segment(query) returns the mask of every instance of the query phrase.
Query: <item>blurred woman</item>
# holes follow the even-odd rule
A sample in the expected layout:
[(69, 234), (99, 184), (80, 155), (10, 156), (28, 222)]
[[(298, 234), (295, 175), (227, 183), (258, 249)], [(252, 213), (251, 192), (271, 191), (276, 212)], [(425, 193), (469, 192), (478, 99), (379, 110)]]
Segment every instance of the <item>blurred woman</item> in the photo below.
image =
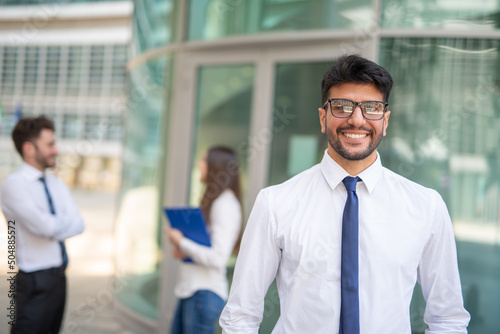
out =
[(165, 228), (165, 234), (173, 245), (173, 256), (178, 259), (191, 258), (193, 262), (181, 262), (178, 281), (175, 289), (175, 293), (179, 300), (176, 312), (172, 323), (171, 334), (212, 334), (215, 330), (215, 325), (225, 304), (228, 294), (228, 284), (226, 276), (226, 266), (231, 254), (237, 252), (241, 238), (242, 214), (240, 179), (240, 167), (235, 153), (229, 148), (218, 146), (208, 150), (203, 159), (198, 165), (201, 175), (199, 180), (205, 184), (205, 190), (200, 204), (207, 226), (211, 241), (211, 247), (201, 245), (187, 238), (177, 229)]

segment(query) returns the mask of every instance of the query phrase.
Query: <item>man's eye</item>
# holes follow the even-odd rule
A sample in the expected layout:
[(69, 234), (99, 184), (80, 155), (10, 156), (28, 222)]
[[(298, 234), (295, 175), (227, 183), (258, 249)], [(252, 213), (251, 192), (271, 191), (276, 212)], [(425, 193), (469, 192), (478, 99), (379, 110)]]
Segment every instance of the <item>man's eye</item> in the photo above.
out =
[(350, 112), (350, 107), (346, 105), (338, 104), (339, 105), (334, 105), (334, 107), (336, 110)]

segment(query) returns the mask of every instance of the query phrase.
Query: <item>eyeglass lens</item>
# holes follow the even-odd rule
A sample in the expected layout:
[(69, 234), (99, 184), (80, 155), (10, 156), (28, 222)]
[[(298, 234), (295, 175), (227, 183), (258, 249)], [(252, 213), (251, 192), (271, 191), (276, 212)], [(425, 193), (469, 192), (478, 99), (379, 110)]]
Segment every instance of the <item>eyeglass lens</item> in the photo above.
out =
[(375, 101), (366, 101), (357, 103), (353, 101), (346, 99), (332, 99), (330, 102), (332, 114), (337, 117), (344, 118), (349, 117), (355, 109), (357, 104), (359, 104), (363, 113), (366, 118), (371, 119), (381, 119), (383, 116), (385, 108), (385, 104), (383, 102)]

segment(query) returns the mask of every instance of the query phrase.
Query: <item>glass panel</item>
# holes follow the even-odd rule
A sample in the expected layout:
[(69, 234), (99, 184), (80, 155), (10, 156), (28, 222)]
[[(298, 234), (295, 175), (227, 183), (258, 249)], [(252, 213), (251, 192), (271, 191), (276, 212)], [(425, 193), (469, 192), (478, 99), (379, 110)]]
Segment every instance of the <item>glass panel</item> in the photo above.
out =
[[(0, 0), (0, 5), (3, 6), (24, 5), (43, 5), (47, 4), (47, 0)], [(117, 1), (124, 1), (122, 0), (65, 0), (64, 3), (85, 3), (98, 2)]]
[(100, 124), (101, 120), (99, 115), (93, 114), (89, 114), (85, 115), (85, 124), (84, 122), (85, 127), (84, 138), (91, 139), (95, 139), (99, 138), (100, 130)]
[(271, 154), (269, 178), (269, 184), (276, 184), (284, 181), (319, 162), (322, 157), (327, 146), (325, 137), (320, 130), (319, 116), (318, 109), (321, 105), (321, 90), (319, 84), (324, 74), (333, 64), (329, 62), (319, 62), (317, 63), (304, 63), (282, 64), (278, 65), (276, 71), (276, 84), (273, 119), (273, 139), (271, 145)]
[(8, 46), (4, 46), (3, 56), (2, 79), (0, 92), (3, 94), (8, 93), (13, 93), (15, 85), (16, 79), (16, 73), (18, 54), (18, 48)]
[[(116, 258), (117, 280), (122, 283), (120, 289), (116, 291), (117, 300), (129, 308), (151, 319), (158, 319), (158, 293), (159, 261), (162, 220), (160, 206), (162, 202), (160, 187), (163, 188), (164, 162), (163, 163), (164, 141), (162, 127), (165, 118), (169, 116), (164, 107), (169, 105), (164, 98), (169, 96), (170, 82), (164, 79), (164, 73), (171, 71), (173, 58), (161, 58), (150, 60), (131, 71), (131, 78), (128, 104), (122, 106), (121, 121), (126, 123), (126, 136), (124, 143), (122, 186), (120, 197), (120, 206), (116, 226), (116, 241), (117, 247)], [(166, 76), (170, 80), (172, 76)]]
[(127, 46), (123, 45), (115, 45), (113, 49), (113, 60), (111, 72), (111, 93), (114, 94), (120, 94), (120, 95), (124, 93), (124, 83), (126, 79), (126, 73), (127, 51)]
[(135, 38), (133, 47), (137, 53), (141, 53), (150, 49), (154, 49), (166, 44), (170, 44), (176, 41), (177, 21), (178, 16), (176, 13), (176, 6), (181, 2), (174, 0), (138, 0), (134, 2), (135, 7), (133, 21), (134, 35), (138, 38)]
[(54, 95), (57, 91), (57, 87), (59, 80), (59, 69), (61, 52), (61, 48), (57, 46), (53, 47), (48, 47), (47, 50), (46, 62), (45, 81), (45, 89), (46, 93)]
[(76, 114), (64, 114), (63, 116), (62, 133), (62, 138), (69, 139), (76, 139), (80, 137), (81, 125), (81, 123)]
[(89, 76), (89, 90), (90, 94), (95, 95), (100, 93), (102, 89), (102, 83), (103, 79), (104, 67), (105, 47), (102, 45), (94, 45), (91, 49), (90, 59)]
[(68, 59), (67, 82), (67, 91), (68, 95), (77, 95), (79, 91), (81, 83), (81, 79), (83, 70), (83, 47), (79, 46), (70, 46), (69, 49)]
[(25, 47), (24, 71), (23, 92), (29, 94), (34, 94), (36, 89), (36, 85), (38, 76), (38, 63), (39, 57), (40, 47)]
[[(472, 317), (469, 329), (470, 334), (494, 333), (499, 329), (500, 289), (498, 282), (500, 275), (500, 211), (500, 152), (498, 148), (500, 141), (500, 46), (499, 40), (475, 39), (428, 38), (387, 38), (381, 40), (380, 62), (393, 75), (395, 82), (389, 105), (391, 113), (388, 135), (382, 142), (380, 152), (385, 166), (417, 182), (438, 190), (448, 205), (453, 222), (457, 241), (458, 255), (465, 305)], [(424, 333), (425, 326), (422, 321), (424, 303), (418, 291), (413, 300), (412, 315), (414, 333)]]
[(104, 125), (106, 126), (105, 139), (108, 140), (117, 141), (122, 139), (123, 135), (123, 127), (122, 123), (123, 121), (122, 117), (113, 115), (110, 115), (108, 118), (107, 124)]
[(405, 0), (386, 0), (382, 2), (383, 6), (382, 17), (382, 27), (387, 28), (412, 28), (423, 29), (428, 28), (458, 30), (491, 30), (500, 28), (500, 17), (498, 13), (500, 9), (500, 3), (496, 0), (483, 0), (479, 3), (474, 0), (423, 0), (419, 1)]
[(197, 164), (202, 158), (207, 149), (215, 145), (223, 145), (231, 147), (237, 152), (242, 168), (242, 177), (243, 189), (245, 189), (247, 152), (239, 149), (242, 143), (248, 141), (252, 103), (254, 72), (254, 67), (250, 65), (231, 65), (227, 66), (204, 66), (199, 69), (196, 113), (196, 142), (194, 148), (190, 201), (192, 205), (198, 206), (201, 199), (202, 191)]
[[(3, 117), (1, 118), (0, 129), (0, 135), (3, 137), (9, 137), (9, 139), (16, 124), (18, 120), (16, 115), (13, 113), (8, 113), (4, 111)], [(0, 111), (2, 107), (0, 104)], [(1, 105), (1, 100), (0, 103)]]
[(202, 40), (222, 38), (228, 36), (250, 34), (271, 31), (292, 31), (316, 29), (360, 29), (367, 28), (373, 15), (372, 0), (354, 0), (350, 1), (334, 0), (319, 0), (315, 1), (301, 0), (258, 0), (252, 1), (230, 0), (201, 0), (190, 2), (189, 19), (187, 30), (187, 40)]

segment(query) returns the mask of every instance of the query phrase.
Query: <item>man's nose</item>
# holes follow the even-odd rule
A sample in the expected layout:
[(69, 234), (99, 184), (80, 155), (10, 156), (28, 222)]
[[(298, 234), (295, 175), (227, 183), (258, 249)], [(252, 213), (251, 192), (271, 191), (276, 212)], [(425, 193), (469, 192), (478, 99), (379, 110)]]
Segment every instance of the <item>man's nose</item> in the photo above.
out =
[(348, 122), (353, 125), (359, 125), (365, 123), (365, 120), (362, 113), (361, 107), (358, 105), (357, 105), (354, 110), (350, 117), (349, 116)]

